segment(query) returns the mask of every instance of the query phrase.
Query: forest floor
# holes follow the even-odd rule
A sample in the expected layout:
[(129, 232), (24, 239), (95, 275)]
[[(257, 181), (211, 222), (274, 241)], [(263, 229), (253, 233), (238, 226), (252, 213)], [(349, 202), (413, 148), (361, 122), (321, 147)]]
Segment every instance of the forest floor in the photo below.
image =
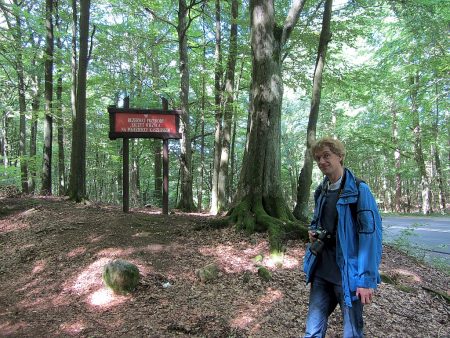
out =
[[(288, 241), (282, 267), (277, 266), (270, 260), (266, 234), (245, 235), (231, 228), (213, 229), (209, 225), (212, 217), (205, 215), (176, 213), (167, 216), (161, 215), (160, 210), (144, 209), (133, 209), (125, 215), (120, 206), (76, 204), (59, 198), (18, 197), (0, 199), (0, 337), (272, 337), (300, 337), (303, 333), (309, 293), (301, 267), (306, 244), (299, 241)], [(390, 277), (393, 283), (382, 283), (376, 292), (374, 301), (364, 309), (366, 337), (450, 337), (449, 304), (438, 292), (449, 295), (449, 276), (385, 246), (381, 268), (382, 273)], [(128, 296), (116, 296), (104, 286), (101, 278), (103, 266), (114, 258), (125, 259), (137, 265), (142, 276), (136, 290)], [(216, 263), (221, 270), (216, 280), (205, 283), (197, 279), (196, 270), (210, 263)], [(342, 332), (340, 314), (338, 308), (330, 319), (327, 337), (340, 337)], [(272, 271), (272, 281), (265, 282), (258, 276), (254, 258), (259, 255), (265, 256), (260, 264)]]

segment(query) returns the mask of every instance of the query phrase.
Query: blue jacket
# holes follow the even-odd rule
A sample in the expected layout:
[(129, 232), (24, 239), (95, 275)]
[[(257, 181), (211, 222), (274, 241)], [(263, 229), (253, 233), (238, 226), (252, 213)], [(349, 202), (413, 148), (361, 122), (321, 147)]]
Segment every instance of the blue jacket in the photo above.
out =
[[(375, 289), (380, 281), (378, 268), (381, 261), (382, 249), (382, 221), (375, 200), (367, 184), (362, 181), (359, 185), (359, 194), (354, 174), (346, 168), (344, 175), (345, 183), (336, 205), (338, 216), (337, 232), (336, 259), (341, 272), (345, 304), (351, 308), (351, 301), (356, 299), (350, 295), (359, 287)], [(316, 258), (311, 252), (308, 245), (304, 259), (303, 269), (306, 274), (307, 284), (312, 280)], [(321, 215), (318, 207), (324, 195), (321, 193), (315, 202), (314, 216), (311, 225), (312, 229), (316, 228)], [(356, 210), (357, 220), (353, 219), (350, 204), (356, 203)], [(329, 178), (325, 178), (322, 184), (326, 184)]]

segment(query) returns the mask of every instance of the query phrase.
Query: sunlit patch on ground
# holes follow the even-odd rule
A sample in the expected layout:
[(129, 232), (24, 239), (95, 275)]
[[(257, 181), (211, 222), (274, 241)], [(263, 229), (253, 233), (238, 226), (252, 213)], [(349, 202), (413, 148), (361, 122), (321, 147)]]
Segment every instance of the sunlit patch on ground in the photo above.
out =
[(67, 257), (72, 258), (82, 255), (87, 251), (85, 247), (80, 247), (76, 248), (67, 253)]
[(146, 252), (152, 253), (167, 252), (177, 252), (178, 249), (181, 248), (180, 244), (174, 242), (169, 245), (154, 243), (148, 245), (141, 249), (141, 251)]
[(215, 247), (208, 246), (199, 249), (200, 253), (206, 256), (214, 256), (220, 263), (223, 269), (227, 273), (236, 273), (241, 272), (246, 270), (250, 270), (254, 268), (254, 263), (250, 257), (243, 257), (241, 251), (237, 248), (230, 245), (219, 245)]
[(88, 241), (92, 243), (100, 242), (104, 239), (105, 239), (106, 236), (104, 235), (94, 235), (96, 234), (92, 235), (88, 237)]
[(407, 270), (401, 269), (398, 269), (394, 270), (396, 274), (397, 274), (401, 276), (405, 277), (413, 281), (418, 282), (422, 282), (422, 279), (415, 273)]
[(105, 257), (100, 259), (99, 259), (90, 265), (81, 272), (69, 288), (76, 292), (75, 293), (79, 294), (84, 294), (89, 292), (92, 288), (96, 288), (102, 285), (102, 275), (103, 267), (109, 262), (110, 258)]
[(131, 237), (150, 237), (151, 235), (151, 233), (149, 232), (140, 232), (135, 234)]
[(12, 323), (8, 321), (7, 322), (1, 323), (0, 324), (0, 335), (3, 336), (17, 336), (17, 333), (21, 331), (29, 325), (23, 322), (13, 323)]
[(69, 323), (65, 323), (60, 326), (61, 331), (66, 334), (71, 335), (75, 335), (81, 333), (85, 328), (85, 324), (81, 321), (74, 321), (76, 322)]
[(90, 304), (95, 306), (102, 307), (109, 307), (118, 305), (130, 299), (130, 296), (124, 296), (116, 295), (110, 290), (104, 287), (103, 287), (89, 295), (88, 300)]
[(135, 253), (136, 249), (134, 248), (123, 248), (125, 249), (117, 248), (108, 248), (98, 252), (97, 255), (99, 257), (105, 257), (110, 260), (112, 259), (129, 256)]
[(245, 328), (250, 326), (251, 324), (255, 319), (254, 317), (249, 315), (245, 313), (243, 313), (239, 315), (231, 321), (231, 325), (232, 327), (236, 327), (241, 329), (245, 329)]
[(15, 219), (11, 221), (7, 219), (5, 220), (0, 220), (0, 233), (6, 233), (19, 230), (24, 230), (30, 227), (29, 223), (21, 222), (19, 220)]
[(283, 295), (281, 291), (272, 288), (268, 288), (266, 293), (255, 303), (248, 303), (241, 307), (240, 311), (238, 311), (237, 316), (231, 320), (231, 326), (236, 327), (243, 329), (250, 328), (255, 321), (255, 327), (252, 327), (252, 331), (257, 332), (259, 329), (259, 318), (263, 317), (264, 313), (270, 309), (272, 304), (282, 299)]
[(243, 251), (239, 248), (232, 245), (221, 245), (214, 247), (204, 247), (199, 249), (200, 253), (207, 256), (213, 256), (218, 260), (226, 273), (238, 273), (243, 271), (255, 269), (256, 264), (254, 259), (258, 255), (263, 255), (263, 260), (257, 263), (272, 269), (281, 266), (288, 269), (294, 269), (298, 267), (303, 256), (304, 250), (290, 250), (289, 255), (285, 254), (278, 256), (269, 256), (267, 244), (261, 243)]
[(32, 273), (34, 275), (38, 274), (44, 271), (47, 265), (47, 264), (46, 260), (41, 259), (41, 260), (36, 261), (33, 268)]
[[(65, 292), (74, 293), (80, 296), (86, 296), (86, 300), (88, 304), (98, 307), (108, 307), (115, 306), (129, 300), (131, 296), (116, 295), (104, 285), (102, 275), (104, 266), (113, 259), (118, 258), (118, 255), (112, 255), (112, 257), (102, 257), (84, 269), (75, 279), (68, 283), (64, 289)], [(137, 264), (141, 275), (149, 272), (148, 267)], [(110, 253), (117, 253), (115, 249), (110, 249)], [(121, 252), (128, 250), (117, 250)]]

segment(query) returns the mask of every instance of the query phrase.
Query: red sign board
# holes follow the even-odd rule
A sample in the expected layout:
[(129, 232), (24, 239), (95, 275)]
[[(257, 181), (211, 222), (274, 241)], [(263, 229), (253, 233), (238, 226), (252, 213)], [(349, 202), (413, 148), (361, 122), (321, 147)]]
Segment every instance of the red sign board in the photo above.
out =
[(179, 121), (180, 111), (174, 110), (140, 109), (126, 108), (115, 108), (109, 107), (108, 111), (110, 115), (110, 131), (109, 135), (110, 139), (123, 138), (159, 138), (163, 139), (176, 138), (181, 138), (181, 134), (179, 132)]

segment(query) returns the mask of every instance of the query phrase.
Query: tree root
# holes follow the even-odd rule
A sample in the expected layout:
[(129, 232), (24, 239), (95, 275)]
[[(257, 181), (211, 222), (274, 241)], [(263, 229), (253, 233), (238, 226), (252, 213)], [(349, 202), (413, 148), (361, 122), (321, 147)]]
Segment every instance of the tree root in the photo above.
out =
[(265, 203), (265, 208), (261, 199), (252, 199), (249, 197), (245, 197), (229, 211), (229, 222), (235, 224), (237, 229), (246, 231), (249, 235), (255, 232), (263, 232), (267, 231), (269, 235), (269, 243), (271, 254), (283, 253), (284, 249), (284, 243), (286, 239), (297, 238), (307, 241), (308, 237), (308, 230), (305, 225), (295, 221), (295, 219), (287, 207), (278, 201), (270, 204)]

